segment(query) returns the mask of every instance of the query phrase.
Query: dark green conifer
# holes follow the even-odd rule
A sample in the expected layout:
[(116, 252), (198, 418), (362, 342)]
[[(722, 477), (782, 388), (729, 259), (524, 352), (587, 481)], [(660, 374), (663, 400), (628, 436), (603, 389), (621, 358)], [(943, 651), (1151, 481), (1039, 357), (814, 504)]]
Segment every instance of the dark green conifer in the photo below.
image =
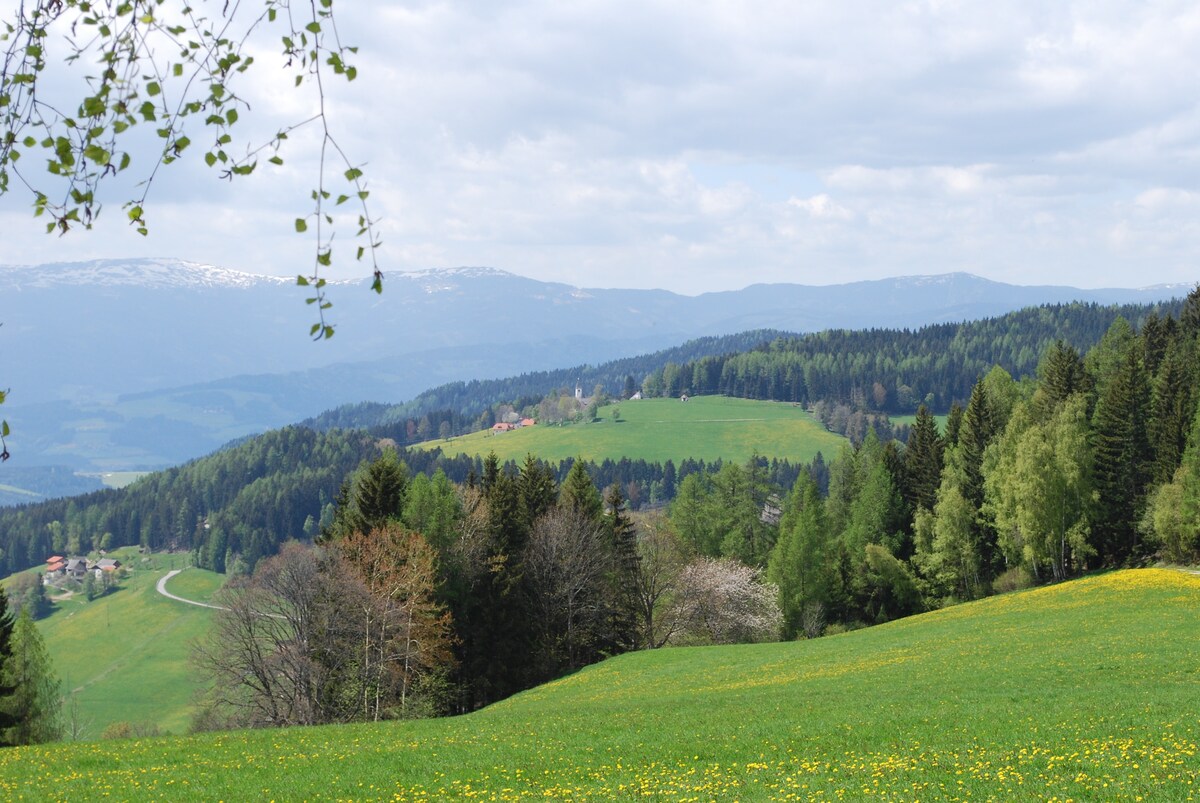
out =
[(1149, 390), (1136, 349), (1128, 349), (1123, 360), (1106, 379), (1092, 419), (1092, 441), (1096, 489), (1098, 493), (1098, 508), (1094, 531), (1094, 542), (1102, 560), (1111, 565), (1124, 565), (1134, 556), (1137, 543), (1137, 525), (1141, 517), (1152, 466), (1145, 421), (1149, 400)]
[(600, 495), (587, 471), (581, 458), (576, 458), (563, 483), (558, 502), (561, 506), (573, 508), (580, 512), (593, 521), (600, 521), (603, 511), (603, 504)]
[(936, 494), (940, 483), (943, 464), (944, 444), (938, 432), (936, 421), (924, 404), (918, 408), (916, 419), (910, 431), (907, 445), (904, 451), (904, 481), (902, 489), (909, 510), (914, 511), (919, 507), (932, 511), (936, 500)]

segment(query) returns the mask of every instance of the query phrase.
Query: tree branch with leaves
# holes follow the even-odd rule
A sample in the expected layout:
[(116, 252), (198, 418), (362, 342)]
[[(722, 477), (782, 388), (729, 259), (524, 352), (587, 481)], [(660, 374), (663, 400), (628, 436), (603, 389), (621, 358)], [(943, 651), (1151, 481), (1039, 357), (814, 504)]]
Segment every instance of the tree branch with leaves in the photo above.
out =
[[(326, 104), (329, 79), (355, 80), (358, 69), (349, 61), (358, 50), (341, 42), (332, 0), (189, 3), (172, 0), (122, 0), (100, 3), (83, 0), (37, 0), (19, 3), (14, 17), (0, 22), (0, 195), (20, 187), (31, 195), (35, 217), (45, 218), (48, 234), (92, 228), (103, 207), (102, 189), (126, 175), (134, 177), (136, 189), (123, 200), (124, 215), (140, 234), (147, 234), (151, 190), (161, 169), (195, 152), (226, 181), (252, 174), (262, 161), (281, 166), (283, 145), (299, 128), (319, 129), (318, 169), (308, 212), (295, 218), (294, 230), (314, 237), (312, 270), (298, 276), (298, 284), (311, 290), (307, 301), (317, 312), (309, 334), (323, 340), (334, 334), (323, 271), (334, 263), (335, 212), (346, 203), (356, 207), (355, 259), (371, 261), (374, 291), (382, 291), (382, 273), (375, 258), (380, 243), (361, 164), (354, 164), (333, 133)], [(314, 114), (280, 128), (263, 142), (238, 142), (236, 126), (251, 106), (240, 92), (256, 67), (251, 45), (273, 31), (295, 88), (312, 87), (317, 102)], [(45, 159), (32, 167), (26, 156)]]

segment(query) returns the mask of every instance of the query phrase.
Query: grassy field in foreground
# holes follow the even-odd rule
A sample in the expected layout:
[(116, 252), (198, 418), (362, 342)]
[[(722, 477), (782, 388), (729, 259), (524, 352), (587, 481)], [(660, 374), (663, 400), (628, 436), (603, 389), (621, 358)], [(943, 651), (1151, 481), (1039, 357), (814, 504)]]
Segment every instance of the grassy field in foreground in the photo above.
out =
[[(189, 664), (190, 643), (207, 632), (213, 611), (167, 599), (156, 592), (155, 585), (168, 569), (186, 566), (186, 555), (155, 555), (142, 564), (135, 551), (127, 563), (134, 568), (119, 590), (90, 602), (81, 593), (56, 603), (56, 612), (38, 624), (69, 702), (72, 693), (87, 738), (97, 738), (106, 726), (116, 721), (153, 724), (165, 731), (183, 734), (189, 725), (193, 709), (192, 696), (197, 684)], [(178, 595), (204, 601), (223, 581), (225, 576), (192, 567), (170, 581), (169, 590)]]
[[(807, 463), (820, 451), (831, 460), (848, 441), (831, 433), (805, 411), (788, 403), (756, 401), (715, 396), (693, 398), (688, 402), (662, 398), (620, 402), (599, 408), (597, 422), (555, 426), (540, 425), (504, 433), (480, 432), (446, 440), (429, 441), (421, 446), (441, 448), (446, 455), (467, 454), (485, 456), (493, 450), (502, 461), (510, 459), (520, 462), (528, 452), (552, 462), (578, 456), (596, 461), (628, 459), (664, 462), (669, 458), (678, 464), (684, 458), (744, 462), (755, 453)], [(620, 420), (613, 420), (614, 407), (620, 411)]]
[(1200, 577), (1170, 570), (1133, 570), (984, 600), (853, 633), (805, 642), (733, 647), (668, 649), (621, 656), (467, 716), (452, 719), (22, 748), (0, 751), (0, 796), (30, 799), (88, 797), (187, 799), (609, 800), (838, 800), (1188, 800), (1200, 795), (1200, 616)]

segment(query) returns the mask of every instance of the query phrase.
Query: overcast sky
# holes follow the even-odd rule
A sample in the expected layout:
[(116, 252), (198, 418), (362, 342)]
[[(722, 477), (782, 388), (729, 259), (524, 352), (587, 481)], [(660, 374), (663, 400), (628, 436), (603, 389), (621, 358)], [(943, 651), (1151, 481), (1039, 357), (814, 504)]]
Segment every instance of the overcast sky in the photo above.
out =
[[(364, 162), (382, 238), (381, 265), (388, 271), (479, 265), (586, 287), (658, 287), (690, 294), (763, 282), (830, 283), (902, 275), (965, 271), (1012, 283), (1129, 286), (1200, 280), (1200, 6), (1193, 2), (701, 2), (356, 2), (335, 5), (343, 40), (359, 45), (359, 80), (328, 90), (333, 131), (353, 160)], [(129, 230), (114, 196), (95, 231), (48, 238), (26, 211), (29, 199), (14, 192), (0, 200), (3, 264), (133, 256), (172, 256), (253, 272), (292, 275), (311, 264), (311, 242), (293, 231), (314, 180), (313, 139), (300, 134), (288, 144), (286, 165), (229, 185), (197, 161), (160, 172), (151, 195), (150, 238)], [(275, 33), (261, 43), (247, 132), (270, 130), (306, 116), (313, 98), (290, 88), (272, 50)], [(337, 276), (366, 275), (351, 259)], [(338, 234), (345, 263), (352, 232)]]

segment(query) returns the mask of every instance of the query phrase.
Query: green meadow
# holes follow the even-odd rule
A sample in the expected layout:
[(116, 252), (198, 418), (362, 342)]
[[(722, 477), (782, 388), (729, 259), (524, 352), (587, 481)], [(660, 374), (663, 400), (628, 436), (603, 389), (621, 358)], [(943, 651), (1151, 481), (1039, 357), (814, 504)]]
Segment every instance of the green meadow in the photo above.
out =
[[(889, 415), (889, 418), (892, 423), (897, 425), (902, 424), (908, 425), (909, 427), (913, 426), (916, 420), (916, 414), (911, 415)], [(949, 415), (945, 414), (932, 416), (934, 419), (940, 432), (944, 433)]]
[(1116, 572), (970, 603), (851, 633), (803, 642), (711, 648), (675, 648), (619, 656), (467, 716), (435, 720), (27, 747), (0, 751), (0, 795), (9, 798), (460, 800), (1054, 800), (1190, 800), (1200, 795), (1200, 576), (1165, 568)]
[[(662, 463), (669, 459), (677, 463), (686, 458), (744, 462), (756, 453), (769, 458), (785, 458), (795, 462), (808, 462), (820, 451), (828, 459), (835, 457), (847, 440), (827, 431), (812, 415), (790, 403), (756, 401), (715, 396), (695, 397), (687, 402), (662, 398), (620, 402), (599, 408), (597, 422), (528, 427), (505, 433), (481, 432), (455, 438), (425, 442), (424, 448), (440, 447), (446, 455), (466, 454), (485, 456), (493, 450), (502, 462), (510, 459), (520, 462), (529, 452), (545, 460), (556, 461), (579, 456), (595, 461), (628, 459)], [(614, 419), (614, 411), (619, 411), (620, 419)]]
[[(81, 592), (56, 600), (53, 614), (38, 623), (67, 700), (63, 710), (68, 721), (74, 713), (84, 738), (97, 738), (110, 723), (121, 722), (152, 725), (171, 733), (185, 733), (191, 720), (196, 679), (189, 663), (191, 642), (207, 632), (213, 611), (171, 600), (158, 594), (154, 585), (169, 569), (185, 567), (186, 555), (154, 555), (143, 559), (134, 548), (114, 553), (132, 570), (118, 590), (89, 602)], [(191, 567), (171, 580), (168, 590), (182, 597), (206, 601), (225, 579), (222, 575)]]

